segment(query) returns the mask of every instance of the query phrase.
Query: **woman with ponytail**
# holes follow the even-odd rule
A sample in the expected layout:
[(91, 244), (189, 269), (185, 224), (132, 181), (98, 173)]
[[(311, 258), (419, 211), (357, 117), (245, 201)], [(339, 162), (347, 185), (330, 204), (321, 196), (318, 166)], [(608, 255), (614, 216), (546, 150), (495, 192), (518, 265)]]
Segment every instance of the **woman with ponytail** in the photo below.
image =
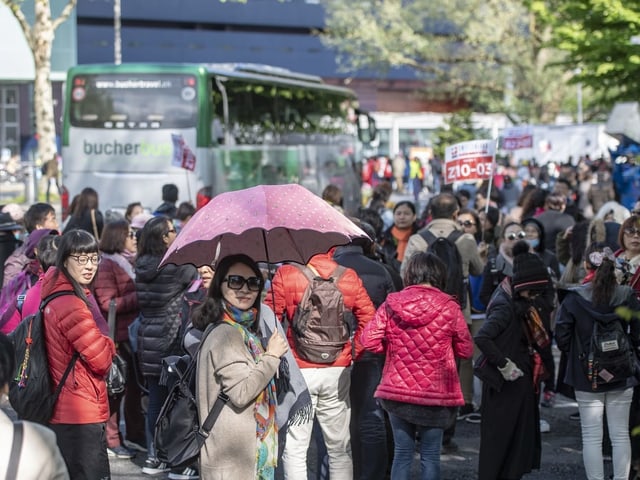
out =
[[(593, 243), (586, 249), (584, 266), (587, 273), (582, 285), (567, 294), (559, 309), (556, 327), (556, 341), (559, 349), (568, 354), (567, 370), (564, 381), (574, 387), (580, 415), (583, 447), (583, 460), (588, 480), (599, 480), (604, 478), (604, 472), (602, 451), (603, 417), (605, 410), (612, 447), (614, 480), (626, 480), (629, 476), (631, 460), (631, 448), (629, 430), (629, 418), (633, 389), (639, 382), (632, 374), (627, 378), (602, 383), (589, 376), (589, 368), (585, 368), (583, 358), (590, 351), (595, 322), (621, 322), (625, 331), (629, 332), (629, 339), (636, 353), (640, 343), (640, 305), (631, 287), (618, 285), (616, 281), (614, 253), (603, 243)], [(617, 314), (619, 306), (631, 313), (629, 323)]]
[(206, 299), (192, 314), (193, 328), (205, 331), (210, 324), (216, 325), (203, 337), (198, 356), (196, 389), (201, 423), (205, 419), (221, 391), (230, 399), (220, 413), (201, 451), (200, 460), (200, 479), (235, 478), (273, 480), (279, 455), (279, 434), (289, 422), (309, 420), (303, 412), (310, 412), (310, 398), (295, 362), (289, 354), (288, 343), (280, 326), (271, 310), (260, 302), (264, 281), (258, 265), (246, 255), (232, 255), (221, 260), (215, 267), (215, 273)]

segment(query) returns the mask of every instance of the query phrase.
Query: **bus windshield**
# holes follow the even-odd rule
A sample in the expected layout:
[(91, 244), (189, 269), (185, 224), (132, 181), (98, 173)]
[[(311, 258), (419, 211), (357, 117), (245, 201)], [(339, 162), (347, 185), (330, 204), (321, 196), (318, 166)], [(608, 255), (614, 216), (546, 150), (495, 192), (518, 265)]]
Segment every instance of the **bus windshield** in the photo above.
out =
[(195, 76), (184, 74), (118, 74), (96, 75), (83, 74), (73, 77), (70, 104), (70, 122), (72, 126), (86, 128), (115, 129), (149, 129), (188, 128), (196, 125), (198, 115), (196, 80)]
[[(293, 85), (285, 85), (257, 83), (228, 79), (213, 86), (212, 91), (214, 110), (216, 117), (229, 125), (233, 144), (246, 145), (269, 143), (290, 143), (285, 139), (290, 135), (300, 139), (300, 134), (315, 134), (314, 143), (324, 135), (355, 135), (355, 122), (348, 122), (349, 112), (354, 112), (354, 99), (329, 91), (319, 89), (314, 90)], [(228, 118), (225, 119), (225, 95), (228, 100)]]

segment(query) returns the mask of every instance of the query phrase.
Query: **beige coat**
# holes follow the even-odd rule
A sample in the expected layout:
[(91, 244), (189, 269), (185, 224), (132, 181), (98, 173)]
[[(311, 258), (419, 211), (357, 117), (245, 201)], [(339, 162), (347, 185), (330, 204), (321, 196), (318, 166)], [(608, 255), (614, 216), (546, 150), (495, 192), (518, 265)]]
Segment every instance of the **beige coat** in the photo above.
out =
[[(479, 254), (477, 244), (474, 238), (471, 234), (462, 234), (455, 243), (460, 255), (462, 262), (462, 270), (466, 279), (470, 275), (482, 275), (484, 268), (484, 263)], [(447, 219), (435, 219), (428, 224), (426, 228), (432, 232), (437, 237), (447, 237), (454, 229), (459, 229), (457, 224), (453, 220)], [(404, 272), (406, 262), (414, 253), (426, 251), (428, 247), (427, 243), (418, 232), (410, 237), (405, 251), (404, 260), (401, 267), (401, 272)], [(470, 310), (470, 303), (468, 300), (466, 306), (463, 312), (467, 323), (471, 323)]]
[[(55, 434), (49, 429), (41, 425), (30, 422), (23, 421), (23, 441), (18, 470), (16, 480), (68, 480), (69, 477), (66, 466), (57, 445)], [(13, 422), (5, 412), (0, 409), (0, 478), (4, 478), (8, 467), (13, 438)]]
[(256, 363), (245, 345), (241, 334), (235, 327), (223, 323), (214, 329), (206, 338), (199, 353), (196, 387), (200, 421), (203, 422), (215, 402), (221, 386), (230, 399), (224, 407), (202, 449), (200, 457), (200, 479), (205, 480), (254, 480), (256, 476), (256, 423), (254, 415), (254, 401), (278, 370), (280, 359), (266, 354)]

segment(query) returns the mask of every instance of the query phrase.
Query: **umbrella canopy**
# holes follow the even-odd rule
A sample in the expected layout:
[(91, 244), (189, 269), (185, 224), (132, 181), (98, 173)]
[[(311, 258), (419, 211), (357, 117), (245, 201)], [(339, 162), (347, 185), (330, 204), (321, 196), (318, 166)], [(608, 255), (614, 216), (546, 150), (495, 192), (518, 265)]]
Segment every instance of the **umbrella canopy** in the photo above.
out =
[(287, 261), (305, 264), (313, 255), (326, 252), (333, 246), (345, 244), (358, 237), (368, 238), (364, 231), (326, 202), (300, 185), (290, 184), (286, 185), (265, 185), (219, 194), (195, 214), (183, 228), (166, 253), (160, 265), (171, 263), (179, 264), (210, 265), (229, 255), (242, 253), (247, 255), (257, 262), (277, 263)]

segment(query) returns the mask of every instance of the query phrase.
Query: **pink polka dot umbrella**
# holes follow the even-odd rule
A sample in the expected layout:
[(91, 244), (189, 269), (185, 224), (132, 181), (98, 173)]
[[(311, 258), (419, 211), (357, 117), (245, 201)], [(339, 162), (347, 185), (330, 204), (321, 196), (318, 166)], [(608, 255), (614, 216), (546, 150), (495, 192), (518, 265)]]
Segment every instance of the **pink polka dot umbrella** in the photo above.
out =
[(279, 263), (289, 261), (305, 264), (313, 255), (326, 252), (333, 246), (348, 244), (353, 238), (366, 237), (365, 233), (348, 218), (319, 197), (297, 184), (282, 185), (265, 185), (219, 194), (195, 214), (183, 228), (164, 256), (160, 266), (168, 263), (201, 265), (215, 265), (216, 261), (233, 254), (246, 254), (257, 262)]

